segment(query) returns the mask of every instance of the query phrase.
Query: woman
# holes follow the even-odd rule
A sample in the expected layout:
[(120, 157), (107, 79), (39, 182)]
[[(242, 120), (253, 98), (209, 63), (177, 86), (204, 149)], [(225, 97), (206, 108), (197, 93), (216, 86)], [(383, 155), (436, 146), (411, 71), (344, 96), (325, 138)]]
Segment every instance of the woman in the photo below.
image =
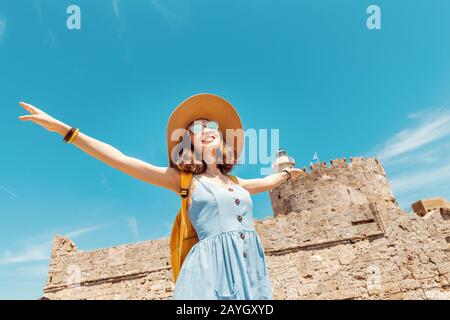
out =
[(170, 165), (166, 167), (156, 166), (125, 155), (115, 148), (91, 137), (78, 130), (50, 116), (41, 110), (27, 103), (19, 103), (31, 114), (18, 117), (24, 121), (31, 121), (63, 136), (65, 141), (73, 144), (88, 154), (125, 173), (143, 181), (172, 190), (178, 194), (180, 190), (180, 170), (192, 172), (194, 178), (189, 188), (188, 209), (188, 217), (198, 235), (199, 240), (191, 249), (185, 259), (177, 279), (173, 299), (272, 299), (272, 288), (268, 277), (266, 261), (262, 244), (253, 224), (251, 195), (272, 189), (283, 182), (304, 173), (301, 169), (293, 168), (261, 178), (253, 179), (237, 178), (237, 184), (233, 182), (228, 174), (237, 162), (243, 146), (243, 135), (240, 117), (232, 105), (221, 97), (211, 94), (197, 94), (183, 101), (171, 114), (167, 128), (168, 152)]

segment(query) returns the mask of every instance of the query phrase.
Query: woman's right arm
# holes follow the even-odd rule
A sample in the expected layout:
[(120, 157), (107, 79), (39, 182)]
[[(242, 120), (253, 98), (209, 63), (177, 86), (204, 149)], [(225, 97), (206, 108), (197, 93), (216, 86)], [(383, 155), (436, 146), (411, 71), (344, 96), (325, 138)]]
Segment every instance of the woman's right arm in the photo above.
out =
[[(179, 194), (180, 184), (180, 180), (179, 171), (171, 167), (162, 167), (156, 166), (135, 158), (127, 156), (117, 149), (110, 145), (89, 136), (80, 131), (72, 142), (77, 147), (93, 157), (129, 175), (138, 179), (155, 185), (164, 187)], [(71, 127), (63, 122), (53, 118), (41, 110), (27, 103), (21, 102), (19, 103), (31, 114), (18, 117), (25, 121), (29, 120), (40, 125), (50, 131), (59, 133), (61, 136), (65, 136)]]

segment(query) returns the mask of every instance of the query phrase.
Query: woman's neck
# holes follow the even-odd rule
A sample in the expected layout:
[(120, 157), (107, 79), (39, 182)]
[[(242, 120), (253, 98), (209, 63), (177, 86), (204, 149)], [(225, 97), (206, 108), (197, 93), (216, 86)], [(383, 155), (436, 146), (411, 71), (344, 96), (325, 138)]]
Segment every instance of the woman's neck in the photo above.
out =
[(220, 177), (224, 175), (222, 173), (215, 163), (213, 164), (208, 164), (206, 168), (206, 169), (203, 174), (206, 176), (211, 177)]
[(222, 173), (220, 170), (217, 165), (216, 156), (216, 150), (211, 150), (205, 149), (203, 155), (206, 165), (206, 170), (202, 173), (205, 175), (212, 178), (216, 177), (220, 177), (224, 175)]

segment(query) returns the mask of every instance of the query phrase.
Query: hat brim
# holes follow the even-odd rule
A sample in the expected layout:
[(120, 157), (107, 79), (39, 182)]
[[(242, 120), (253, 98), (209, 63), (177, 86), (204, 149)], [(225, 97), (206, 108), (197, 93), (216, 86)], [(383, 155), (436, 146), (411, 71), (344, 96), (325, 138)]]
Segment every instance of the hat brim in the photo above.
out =
[(182, 136), (177, 140), (171, 139), (174, 130), (179, 129), (186, 129), (189, 124), (193, 121), (200, 118), (205, 118), (209, 120), (214, 120), (218, 122), (222, 137), (226, 137), (226, 129), (242, 129), (236, 131), (236, 136), (234, 142), (234, 150), (236, 158), (238, 160), (243, 147), (244, 137), (242, 123), (239, 115), (235, 108), (228, 101), (221, 97), (213, 94), (205, 93), (194, 95), (185, 100), (175, 108), (168, 120), (167, 131), (168, 156), (169, 162), (171, 167), (177, 168), (171, 158), (172, 149), (182, 140)]

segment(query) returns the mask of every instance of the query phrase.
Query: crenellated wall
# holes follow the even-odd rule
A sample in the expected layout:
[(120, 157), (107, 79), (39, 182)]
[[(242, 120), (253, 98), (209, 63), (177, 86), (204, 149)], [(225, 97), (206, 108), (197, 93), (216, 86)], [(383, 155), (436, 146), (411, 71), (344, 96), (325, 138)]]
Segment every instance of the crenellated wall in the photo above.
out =
[(325, 162), (316, 163), (311, 166), (308, 175), (293, 181), (288, 182), (269, 192), (273, 210), (275, 217), (292, 212), (338, 206), (344, 206), (366, 204), (372, 201), (387, 201), (396, 202), (390, 187), (383, 167), (377, 159), (373, 158), (350, 158), (350, 163), (345, 159), (339, 159), (331, 160), (328, 167)]
[[(322, 163), (313, 166), (307, 176), (281, 185), (270, 192), (275, 217), (255, 222), (255, 226), (264, 246), (275, 299), (450, 299), (450, 221), (448, 217), (449, 207), (429, 212), (423, 217), (407, 213), (398, 207), (381, 164), (378, 160), (370, 158), (351, 158), (350, 162), (340, 159), (331, 161), (329, 167)], [(47, 283), (44, 289), (44, 296), (50, 299), (171, 299), (173, 291), (172, 275), (169, 262), (169, 239), (153, 240), (87, 252), (80, 251), (70, 239), (55, 237)]]

